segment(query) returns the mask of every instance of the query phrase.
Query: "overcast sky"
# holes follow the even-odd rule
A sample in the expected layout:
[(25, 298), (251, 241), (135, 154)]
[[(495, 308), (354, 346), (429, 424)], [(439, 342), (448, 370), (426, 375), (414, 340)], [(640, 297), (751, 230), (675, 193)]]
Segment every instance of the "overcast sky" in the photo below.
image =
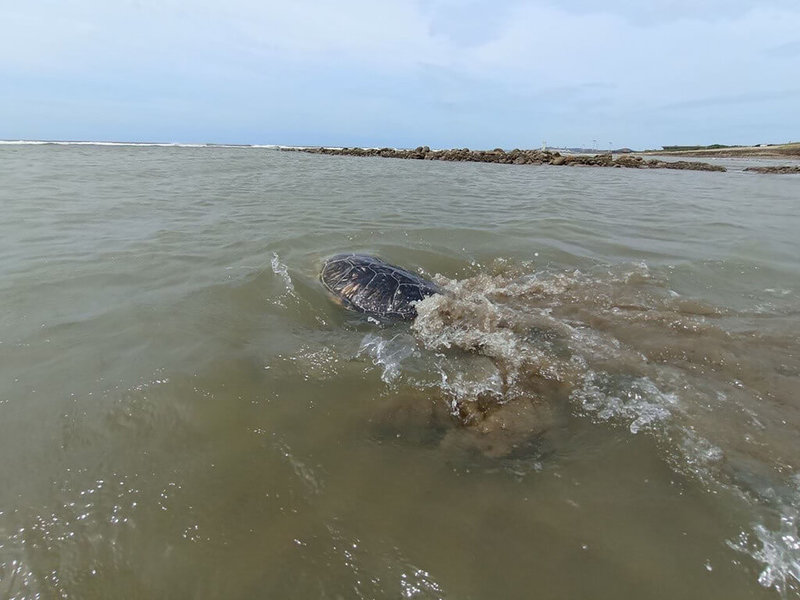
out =
[(387, 146), (538, 147), (545, 139), (549, 145), (648, 148), (669, 144), (756, 143), (800, 141), (800, 0), (506, 0), (285, 0), (279, 3), (268, 0), (0, 0), (0, 139), (52, 139)]

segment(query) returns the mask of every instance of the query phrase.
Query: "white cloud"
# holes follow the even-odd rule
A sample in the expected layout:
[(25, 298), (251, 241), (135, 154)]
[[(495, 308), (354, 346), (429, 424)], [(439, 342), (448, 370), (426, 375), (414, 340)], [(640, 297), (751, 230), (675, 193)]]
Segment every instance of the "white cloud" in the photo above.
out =
[[(4, 11), (5, 35), (0, 40), (0, 74), (17, 81), (19, 102), (40, 93), (26, 85), (34, 79), (43, 91), (50, 82), (68, 102), (70, 85), (108, 92), (131, 102), (197, 102), (198, 110), (213, 97), (220, 105), (220, 111), (257, 110), (253, 97), (288, 114), (293, 104), (304, 104), (309, 125), (325, 123), (325, 110), (316, 113), (307, 96), (341, 95), (340, 121), (349, 104), (355, 113), (344, 120), (358, 124), (358, 110), (376, 111), (383, 103), (397, 111), (392, 121), (418, 119), (420, 110), (442, 111), (442, 117), (467, 124), (483, 119), (512, 131), (515, 118), (539, 124), (544, 120), (555, 130), (553, 135), (605, 119), (610, 130), (629, 129), (639, 118), (641, 127), (651, 126), (664, 106), (679, 103), (699, 111), (705, 99), (762, 93), (762, 111), (772, 103), (788, 102), (783, 95), (794, 85), (789, 74), (800, 71), (796, 49), (800, 27), (800, 5), (793, 1), (710, 0), (699, 3), (682, 0), (648, 3), (621, 0), (611, 3), (577, 0), (567, 2), (514, 0), (503, 4), (477, 0), (412, 2), (393, 0), (258, 2), (251, 0), (132, 0), (124, 3), (94, 0), (32, 1)], [(507, 111), (504, 122), (490, 112)], [(265, 97), (280, 93), (281, 103)]]

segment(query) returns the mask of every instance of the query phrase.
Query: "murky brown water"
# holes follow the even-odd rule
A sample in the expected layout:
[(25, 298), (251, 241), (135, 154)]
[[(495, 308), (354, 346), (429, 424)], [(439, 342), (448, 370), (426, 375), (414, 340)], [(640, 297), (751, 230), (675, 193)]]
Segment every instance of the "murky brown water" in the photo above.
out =
[[(458, 164), (312, 156), (261, 149), (70, 146), (0, 146), (0, 300), (0, 598), (771, 598), (800, 596), (800, 433), (800, 272), (798, 248), (800, 177), (710, 173)], [(447, 293), (424, 300), (413, 324), (379, 325), (332, 304), (316, 278), (323, 258), (349, 250), (372, 253), (438, 280)]]

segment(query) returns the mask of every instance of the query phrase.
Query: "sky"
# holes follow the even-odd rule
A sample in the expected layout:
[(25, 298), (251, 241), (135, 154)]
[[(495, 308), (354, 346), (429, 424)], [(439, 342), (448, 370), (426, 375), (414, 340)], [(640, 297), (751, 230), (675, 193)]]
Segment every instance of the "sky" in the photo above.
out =
[(800, 0), (405, 0), (25, 0), (0, 0), (0, 139), (81, 140), (406, 147), (534, 148), (543, 145), (642, 149), (679, 144), (750, 144), (800, 141)]

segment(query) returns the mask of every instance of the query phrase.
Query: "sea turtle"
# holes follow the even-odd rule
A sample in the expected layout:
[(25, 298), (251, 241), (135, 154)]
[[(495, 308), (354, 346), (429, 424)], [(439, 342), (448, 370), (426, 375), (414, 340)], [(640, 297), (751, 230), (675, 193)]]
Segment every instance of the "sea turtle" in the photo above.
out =
[(441, 292), (437, 285), (409, 271), (387, 263), (377, 257), (358, 254), (340, 254), (327, 259), (322, 268), (320, 275), (321, 282), (334, 298), (347, 308), (381, 319), (410, 320), (416, 318), (414, 303), (426, 297)]
[[(538, 384), (535, 389), (522, 388), (523, 382), (517, 388), (526, 392), (516, 397), (505, 398), (501, 403), (491, 392), (476, 392), (474, 398), (469, 391), (465, 397), (452, 397), (453, 390), (445, 382), (441, 390), (441, 401), (431, 402), (432, 392), (428, 387), (421, 388), (411, 385), (387, 404), (382, 402), (373, 420), (381, 435), (424, 443), (440, 443), (446, 448), (479, 452), (489, 457), (506, 458), (537, 456), (543, 451), (541, 441), (556, 420), (550, 403), (542, 402), (536, 393), (546, 389), (544, 384)], [(389, 264), (374, 256), (350, 253), (333, 256), (324, 261), (319, 279), (335, 300), (347, 308), (381, 320), (411, 320), (417, 316), (415, 303), (431, 295), (444, 292), (436, 284), (402, 268)], [(493, 372), (487, 363), (463, 363), (484, 368), (487, 378)], [(460, 426), (455, 429), (447, 425), (453, 421)], [(504, 377), (502, 367), (496, 371)]]

